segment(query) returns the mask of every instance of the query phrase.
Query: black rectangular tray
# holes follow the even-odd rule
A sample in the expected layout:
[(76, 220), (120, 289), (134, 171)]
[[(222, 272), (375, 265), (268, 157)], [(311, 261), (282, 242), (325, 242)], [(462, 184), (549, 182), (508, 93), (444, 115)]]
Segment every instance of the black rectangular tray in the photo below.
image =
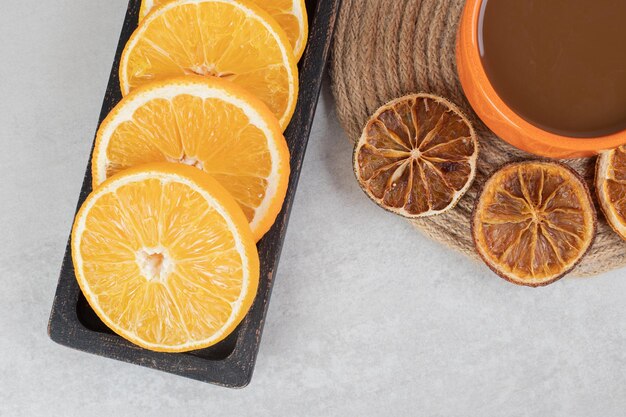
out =
[[(316, 107), (340, 0), (306, 0), (309, 19), (309, 38), (307, 48), (299, 64), (299, 96), (294, 116), (285, 133), (291, 154), (291, 174), (287, 194), (283, 208), (272, 228), (258, 244), (261, 266), (258, 293), (254, 303), (246, 317), (236, 330), (225, 340), (212, 347), (187, 353), (174, 354), (153, 352), (134, 345), (109, 330), (94, 313), (79, 289), (72, 264), (69, 240), (66, 250), (50, 318), (48, 330), (51, 339), (60, 344), (76, 349), (119, 360), (152, 368), (206, 382), (228, 387), (243, 387), (250, 383), (258, 351), (265, 318), (283, 242)], [(140, 0), (130, 0), (100, 115), (99, 124), (121, 98), (118, 76), (118, 65), (122, 50), (137, 24)], [(77, 209), (91, 191), (91, 171), (89, 162), (80, 194)]]

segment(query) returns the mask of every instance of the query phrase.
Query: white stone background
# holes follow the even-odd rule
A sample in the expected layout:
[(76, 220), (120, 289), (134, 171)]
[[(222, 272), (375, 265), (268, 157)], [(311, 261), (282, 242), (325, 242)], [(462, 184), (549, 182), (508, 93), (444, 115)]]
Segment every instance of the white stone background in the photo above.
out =
[(336, 119), (327, 79), (322, 92), (278, 273), (253, 381), (245, 390), (230, 390), (56, 346), (47, 336), (46, 328), (65, 245), (126, 7), (126, 0), (95, 1), (75, 0), (4, 0), (0, 6), (0, 227), (0, 417), (41, 416), (381, 416), (562, 416), (623, 417), (626, 413), (626, 270), (617, 271), (594, 279), (565, 279), (545, 289), (518, 288), (494, 276), (487, 268), (424, 238), (405, 221), (377, 209), (359, 190), (350, 167), (351, 147)]

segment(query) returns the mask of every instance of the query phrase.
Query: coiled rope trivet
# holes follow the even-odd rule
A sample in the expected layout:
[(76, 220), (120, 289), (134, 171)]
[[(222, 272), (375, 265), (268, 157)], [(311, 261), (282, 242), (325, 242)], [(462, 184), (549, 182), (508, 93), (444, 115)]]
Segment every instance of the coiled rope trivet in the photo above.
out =
[[(470, 233), (470, 216), (479, 187), (492, 172), (508, 161), (534, 157), (512, 147), (499, 139), (478, 119), (465, 98), (456, 73), (455, 44), (457, 27), (465, 0), (343, 0), (335, 33), (331, 66), (332, 87), (336, 102), (339, 119), (351, 140), (357, 140), (369, 116), (381, 105), (396, 97), (415, 92), (429, 92), (445, 97), (457, 104), (472, 121), (479, 137), (481, 149), (475, 182), (466, 195), (454, 209), (442, 215), (422, 220), (412, 221), (415, 227), (431, 238), (478, 260)], [(590, 276), (609, 271), (626, 265), (626, 244), (609, 228), (598, 207), (599, 222), (597, 238), (589, 253), (574, 272), (575, 276)], [(564, 161), (583, 175), (592, 191), (595, 158)]]

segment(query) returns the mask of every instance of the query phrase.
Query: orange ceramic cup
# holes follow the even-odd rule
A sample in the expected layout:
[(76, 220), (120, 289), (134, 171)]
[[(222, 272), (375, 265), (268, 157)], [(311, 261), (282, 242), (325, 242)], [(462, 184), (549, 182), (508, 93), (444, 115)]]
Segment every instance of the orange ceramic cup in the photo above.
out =
[(605, 136), (594, 138), (575, 138), (558, 135), (541, 129), (528, 122), (511, 110), (498, 95), (491, 84), (483, 67), (479, 50), (478, 36), (479, 32), (479, 20), (484, 0), (467, 0), (463, 14), (461, 18), (457, 39), (456, 57), (459, 76), (464, 91), (473, 109), (487, 126), (500, 137), (515, 147), (540, 156), (554, 158), (571, 158), (592, 156), (602, 151), (614, 148), (626, 143), (626, 130)]

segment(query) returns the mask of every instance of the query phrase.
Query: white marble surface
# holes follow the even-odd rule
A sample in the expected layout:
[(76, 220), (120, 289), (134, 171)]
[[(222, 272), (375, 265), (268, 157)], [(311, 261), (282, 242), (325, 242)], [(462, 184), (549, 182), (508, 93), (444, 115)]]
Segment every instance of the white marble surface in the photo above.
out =
[(496, 277), (484, 267), (423, 238), (409, 224), (375, 207), (358, 189), (350, 168), (351, 147), (337, 123), (328, 87), (323, 90), (285, 245), (253, 382), (245, 390), (229, 390), (67, 349), (48, 340), (46, 326), (61, 262), (127, 0), (93, 1), (4, 1), (0, 7), (0, 234), (0, 417), (41, 416), (230, 416), (583, 416), (622, 417), (626, 412), (626, 269), (593, 279), (567, 279), (539, 291), (516, 287)]

